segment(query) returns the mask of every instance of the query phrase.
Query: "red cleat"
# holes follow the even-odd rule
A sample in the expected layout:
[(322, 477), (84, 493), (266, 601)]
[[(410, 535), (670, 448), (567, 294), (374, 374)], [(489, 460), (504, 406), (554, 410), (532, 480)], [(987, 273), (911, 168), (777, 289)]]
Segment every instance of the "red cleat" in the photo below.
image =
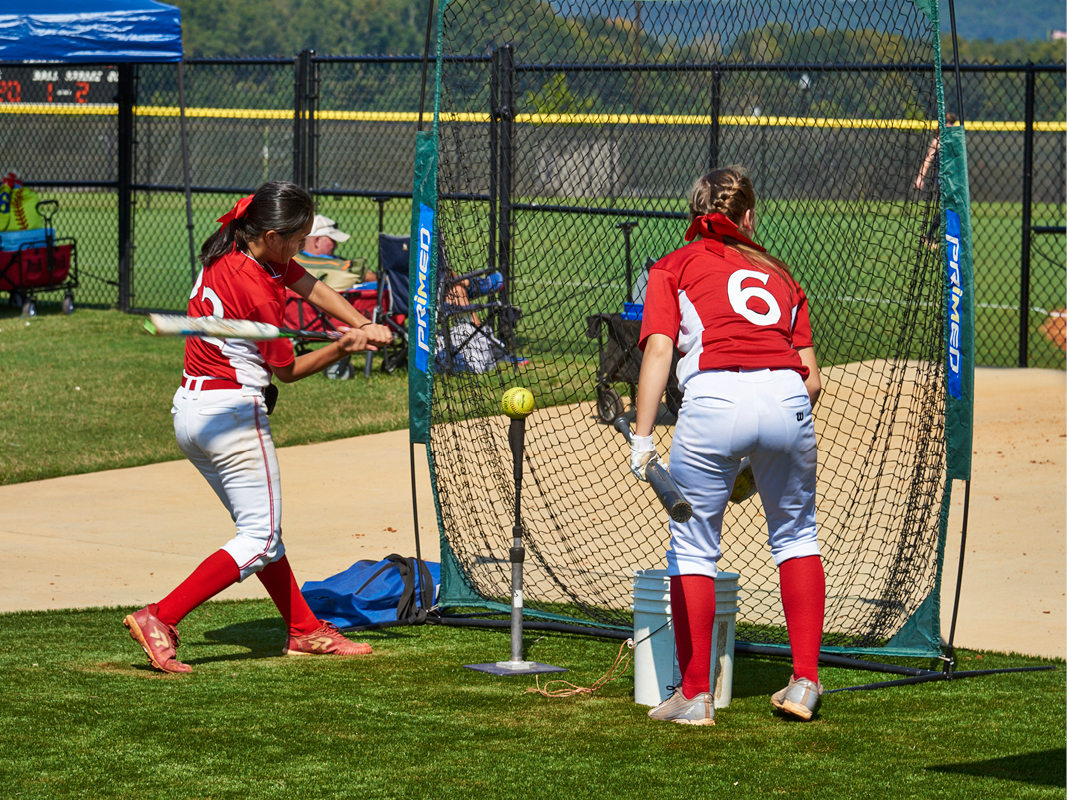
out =
[(140, 644), (147, 656), (152, 667), (165, 673), (189, 673), (193, 668), (176, 660), (176, 650), (179, 644), (179, 636), (175, 628), (162, 622), (150, 611), (150, 607), (146, 607), (126, 617), (123, 624), (129, 631), (132, 638)]
[(345, 656), (368, 655), (373, 652), (371, 646), (365, 643), (356, 643), (349, 640), (342, 635), (335, 625), (328, 622), (322, 622), (320, 627), (310, 634), (290, 635), (282, 654), (296, 656), (322, 654), (328, 654)]

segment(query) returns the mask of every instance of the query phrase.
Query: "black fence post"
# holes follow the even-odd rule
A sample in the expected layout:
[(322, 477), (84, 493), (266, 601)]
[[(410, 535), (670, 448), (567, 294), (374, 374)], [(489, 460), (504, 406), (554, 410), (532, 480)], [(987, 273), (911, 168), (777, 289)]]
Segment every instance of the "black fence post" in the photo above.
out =
[(1028, 347), (1030, 292), (1031, 220), (1033, 155), (1035, 87), (1035, 73), (1032, 64), (1028, 64), (1025, 76), (1025, 110), (1023, 172), (1023, 197), (1021, 241), (1019, 320), (1019, 352), (1018, 367), (1028, 367)]
[(717, 168), (719, 163), (720, 129), (721, 83), (721, 71), (716, 67), (712, 74), (711, 113), (711, 120), (709, 158), (709, 171)]
[(307, 89), (310, 69), (310, 50), (303, 50), (294, 58), (294, 123), (293, 146), (293, 182), (307, 189), (308, 161), (307, 125), (306, 125), (308, 93)]
[(306, 58), (305, 81), (305, 109), (306, 151), (305, 180), (304, 186), (309, 192), (317, 185), (318, 135), (316, 116), (317, 106), (319, 97), (318, 84), (319, 78), (313, 50), (305, 50), (303, 54)]
[(389, 196), (376, 196), (371, 199), (378, 204), (378, 232), (379, 234), (384, 232), (384, 205), (393, 198)]
[(624, 221), (626, 222), (617, 223), (615, 227), (623, 231), (624, 237), (625, 263), (625, 278), (626, 282), (625, 297), (625, 303), (629, 304), (633, 302), (633, 286), (632, 265), (631, 242), (631, 234), (633, 229), (638, 226), (638, 221)]
[(136, 102), (135, 65), (122, 63), (118, 68), (117, 123), (117, 160), (118, 268), (118, 304), (121, 311), (126, 312), (130, 310), (133, 293), (132, 284), (133, 250), (133, 195), (134, 145), (134, 107)]

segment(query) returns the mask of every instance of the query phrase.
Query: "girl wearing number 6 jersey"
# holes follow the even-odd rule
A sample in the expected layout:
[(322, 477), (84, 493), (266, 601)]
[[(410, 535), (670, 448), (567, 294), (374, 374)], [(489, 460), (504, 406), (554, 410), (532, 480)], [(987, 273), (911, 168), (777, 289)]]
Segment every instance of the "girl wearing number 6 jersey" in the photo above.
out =
[(667, 554), (673, 622), (682, 683), (670, 698), (648, 713), (651, 718), (689, 724), (714, 724), (713, 698), (709, 685), (717, 571), (723, 515), (743, 458), (749, 458), (767, 519), (771, 554), (779, 570), (782, 599), (793, 658), (793, 674), (785, 688), (771, 697), (774, 707), (802, 719), (810, 719), (822, 692), (817, 670), (825, 601), (825, 581), (815, 522), (816, 440), (811, 412), (821, 387), (811, 334), (807, 298), (785, 264), (752, 241), (755, 225), (755, 195), (751, 179), (737, 167), (714, 170), (696, 181), (689, 197), (691, 223), (685, 239), (692, 242), (662, 258), (650, 269), (640, 342), (644, 354), (637, 394), (636, 433), (631, 452), (631, 468), (642, 480), (645, 465), (656, 456), (652, 433), (661, 398), (666, 386), (675, 345), (682, 355), (677, 367), (678, 384), (685, 391), (670, 450), (670, 471), (695, 511), (687, 523), (670, 522), (671, 541)]

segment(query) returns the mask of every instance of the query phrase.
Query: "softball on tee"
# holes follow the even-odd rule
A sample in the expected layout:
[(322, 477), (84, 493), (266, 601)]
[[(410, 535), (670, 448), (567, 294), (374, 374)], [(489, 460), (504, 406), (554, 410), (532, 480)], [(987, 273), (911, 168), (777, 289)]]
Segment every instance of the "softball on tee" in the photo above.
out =
[(533, 395), (528, 389), (521, 387), (512, 387), (503, 394), (501, 405), (503, 413), (511, 419), (525, 419), (535, 408), (535, 403)]

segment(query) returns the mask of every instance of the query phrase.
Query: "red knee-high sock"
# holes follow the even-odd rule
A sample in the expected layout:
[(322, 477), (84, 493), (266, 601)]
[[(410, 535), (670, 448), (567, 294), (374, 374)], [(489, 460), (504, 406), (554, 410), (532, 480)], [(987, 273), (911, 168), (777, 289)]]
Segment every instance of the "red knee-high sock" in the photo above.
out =
[(300, 591), (294, 574), (286, 556), (266, 566), (257, 576), (268, 592), (286, 622), (290, 635), (302, 635), (315, 631), (321, 624), (308, 605)]
[(782, 603), (786, 620), (793, 661), (794, 676), (818, 682), (818, 658), (823, 630), (825, 602), (825, 574), (820, 556), (809, 556), (788, 560), (779, 566)]
[(165, 624), (176, 625), (192, 610), (239, 580), (240, 572), (232, 556), (224, 550), (219, 550), (203, 561), (187, 579), (157, 604), (156, 616)]
[(670, 599), (676, 646), (682, 679), (682, 692), (686, 698), (691, 699), (699, 693), (710, 691), (710, 680), (712, 637), (715, 614), (715, 588), (713, 579), (703, 575), (670, 576)]

